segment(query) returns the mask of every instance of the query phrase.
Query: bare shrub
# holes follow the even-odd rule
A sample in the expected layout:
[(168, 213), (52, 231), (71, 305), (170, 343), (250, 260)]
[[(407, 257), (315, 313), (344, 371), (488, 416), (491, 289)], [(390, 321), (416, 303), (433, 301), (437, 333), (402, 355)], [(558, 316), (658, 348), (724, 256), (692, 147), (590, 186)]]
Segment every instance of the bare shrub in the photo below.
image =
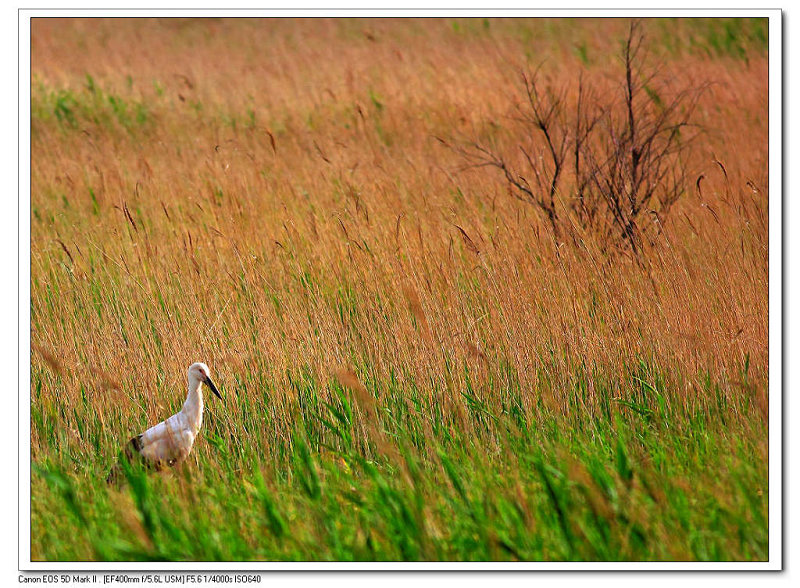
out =
[(477, 140), (462, 142), (454, 148), (467, 160), (466, 168), (494, 167), (501, 170), (514, 196), (533, 205), (545, 215), (552, 229), (554, 240), (558, 243), (574, 223), (598, 237), (604, 249), (628, 248), (639, 258), (644, 240), (653, 243), (661, 231), (661, 226), (673, 205), (686, 191), (686, 165), (692, 140), (699, 130), (690, 121), (704, 86), (673, 91), (663, 80), (659, 70), (648, 66), (640, 21), (632, 21), (621, 55), (624, 78), (617, 95), (604, 95), (585, 81), (583, 72), (579, 74), (577, 93), (570, 101), (570, 87), (542, 87), (538, 71), (520, 71), (524, 94), (523, 104), (517, 108), (517, 119), (526, 131), (515, 163), (496, 148)]

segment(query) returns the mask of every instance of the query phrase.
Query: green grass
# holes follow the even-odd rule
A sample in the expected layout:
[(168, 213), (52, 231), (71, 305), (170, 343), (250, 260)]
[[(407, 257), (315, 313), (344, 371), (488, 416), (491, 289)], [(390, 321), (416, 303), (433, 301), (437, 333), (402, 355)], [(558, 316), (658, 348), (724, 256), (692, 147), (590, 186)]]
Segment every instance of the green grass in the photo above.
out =
[(744, 60), (753, 55), (765, 55), (768, 50), (768, 18), (725, 18), (721, 19), (685, 19), (686, 30), (682, 35), (675, 37), (675, 19), (660, 19), (656, 20), (661, 31), (661, 44), (671, 55), (682, 51), (707, 57), (731, 57)]
[[(41, 80), (34, 78), (32, 85), (31, 116), (34, 121), (46, 122), (54, 118), (64, 130), (75, 130), (84, 129), (88, 125), (95, 125), (103, 127), (117, 125), (130, 132), (153, 123), (150, 109), (144, 99), (126, 98), (122, 95), (99, 87), (91, 75), (87, 74), (84, 87), (79, 90), (66, 88), (52, 89)], [(130, 87), (126, 89), (125, 95), (130, 95), (133, 81), (129, 79)]]
[[(256, 372), (226, 388), (225, 403), (210, 402), (197, 450), (182, 470), (162, 476), (132, 470), (120, 496), (104, 484), (110, 455), (91, 460), (70, 451), (58, 424), (66, 415), (42, 412), (34, 394), (32, 419), (39, 428), (51, 431), (54, 453), (34, 465), (32, 485), (32, 528), (42, 558), (56, 560), (381, 560), (553, 560), (691, 560), (766, 559), (768, 546), (767, 525), (766, 461), (749, 459), (763, 450), (754, 440), (767, 434), (764, 428), (739, 439), (731, 437), (725, 415), (712, 404), (689, 411), (670, 401), (669, 378), (642, 362), (622, 381), (611, 381), (594, 391), (607, 399), (604, 414), (582, 414), (579, 405), (586, 388), (570, 391), (576, 403), (573, 416), (556, 415), (545, 409), (527, 413), (515, 399), (520, 392), (509, 378), (497, 373), (497, 388), (483, 394), (504, 400), (498, 405), (486, 404), (471, 390), (466, 370), (458, 388), (464, 397), (472, 434), (460, 434), (458, 418), (436, 404), (437, 391), (428, 399), (393, 382), (372, 382), (369, 392), (377, 401), (374, 415), (334, 381), (320, 383), (308, 372), (290, 375), (300, 408), (294, 423), (281, 422), (268, 392), (252, 393), (262, 385)], [(97, 448), (109, 444), (103, 429), (89, 421), (81, 436)], [(86, 418), (87, 404), (63, 409), (76, 412), (76, 424)], [(49, 375), (35, 372), (34, 392)], [(232, 404), (241, 418), (229, 417)]]

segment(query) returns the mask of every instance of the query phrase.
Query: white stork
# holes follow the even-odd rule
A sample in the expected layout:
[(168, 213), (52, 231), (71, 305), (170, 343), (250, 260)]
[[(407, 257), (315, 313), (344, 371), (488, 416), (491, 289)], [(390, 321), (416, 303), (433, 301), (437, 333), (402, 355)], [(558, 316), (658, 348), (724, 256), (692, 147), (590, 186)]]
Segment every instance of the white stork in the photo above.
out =
[[(158, 471), (166, 467), (170, 467), (179, 463), (189, 455), (202, 424), (203, 402), (202, 384), (206, 384), (217, 397), (222, 398), (211, 378), (208, 365), (197, 362), (188, 367), (188, 395), (181, 411), (133, 438), (124, 447), (124, 456), (130, 462), (138, 459), (143, 461), (149, 469)], [(109, 484), (115, 484), (121, 473), (121, 467), (118, 462), (111, 470), (107, 478)]]

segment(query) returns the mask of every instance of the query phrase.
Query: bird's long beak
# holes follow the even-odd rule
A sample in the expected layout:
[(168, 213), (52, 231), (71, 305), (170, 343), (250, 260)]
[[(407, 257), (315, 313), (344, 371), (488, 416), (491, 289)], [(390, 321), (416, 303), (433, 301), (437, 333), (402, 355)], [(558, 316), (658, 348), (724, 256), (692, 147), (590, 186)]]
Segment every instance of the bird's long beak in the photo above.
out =
[(210, 377), (206, 377), (205, 382), (205, 384), (207, 384), (211, 390), (218, 398), (222, 399), (222, 397), (220, 393), (213, 382)]

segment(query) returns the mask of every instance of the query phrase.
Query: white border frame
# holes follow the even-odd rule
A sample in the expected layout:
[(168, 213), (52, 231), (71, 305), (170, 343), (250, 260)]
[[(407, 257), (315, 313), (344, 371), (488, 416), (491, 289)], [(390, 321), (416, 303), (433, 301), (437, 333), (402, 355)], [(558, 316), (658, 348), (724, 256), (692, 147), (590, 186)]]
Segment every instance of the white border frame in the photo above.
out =
[[(116, 10), (20, 9), (18, 13), (19, 55), (19, 343), (19, 438), (19, 505), (19, 569), (27, 571), (127, 571), (135, 573), (149, 571), (287, 571), (401, 570), (454, 571), (486, 570), (641, 571), (773, 571), (783, 569), (783, 461), (782, 335), (783, 219), (782, 76), (783, 58), (782, 15), (780, 9), (734, 10), (635, 10), (623, 9), (601, 10), (457, 10), (416, 8), (412, 10), (316, 10), (294, 9), (261, 10), (127, 9)], [(151, 17), (311, 17), (315, 16), (378, 17), (600, 17), (765, 17), (769, 19), (769, 315), (769, 561), (763, 562), (372, 562), (31, 562), (30, 555), (30, 205), (30, 36), (30, 19), (36, 17)]]

